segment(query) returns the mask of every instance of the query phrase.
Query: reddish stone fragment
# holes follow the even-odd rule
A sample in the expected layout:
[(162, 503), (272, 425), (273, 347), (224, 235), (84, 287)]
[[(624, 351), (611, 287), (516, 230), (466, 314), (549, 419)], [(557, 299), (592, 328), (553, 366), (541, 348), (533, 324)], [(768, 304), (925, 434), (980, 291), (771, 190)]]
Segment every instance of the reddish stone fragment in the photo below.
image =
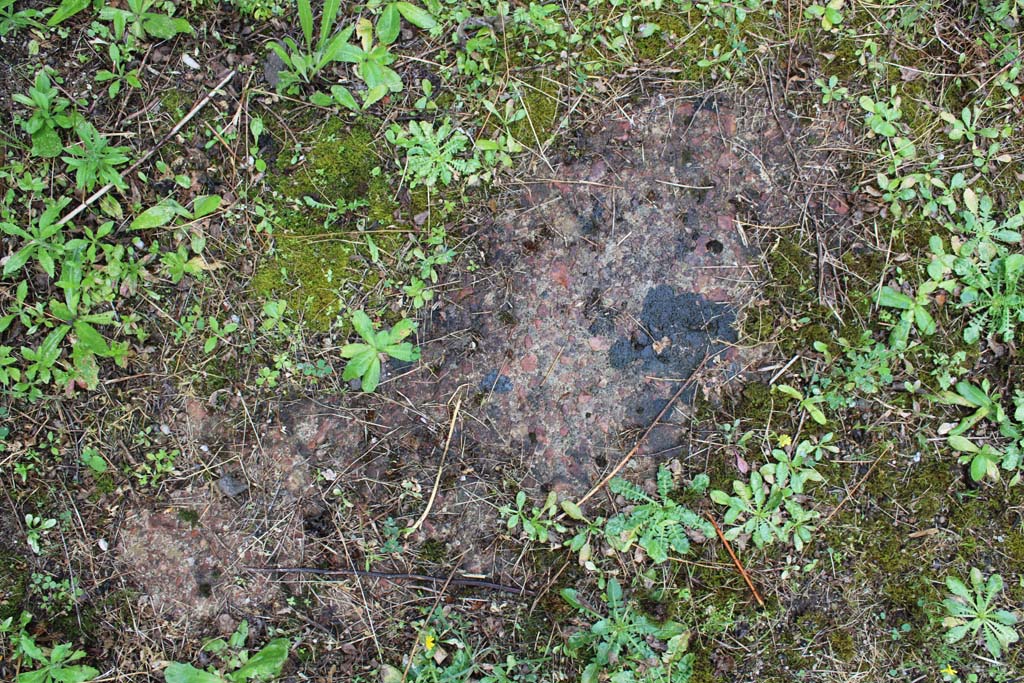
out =
[(550, 271), (550, 277), (552, 281), (563, 286), (565, 289), (569, 289), (570, 285), (570, 278), (568, 266), (563, 262), (554, 262)]

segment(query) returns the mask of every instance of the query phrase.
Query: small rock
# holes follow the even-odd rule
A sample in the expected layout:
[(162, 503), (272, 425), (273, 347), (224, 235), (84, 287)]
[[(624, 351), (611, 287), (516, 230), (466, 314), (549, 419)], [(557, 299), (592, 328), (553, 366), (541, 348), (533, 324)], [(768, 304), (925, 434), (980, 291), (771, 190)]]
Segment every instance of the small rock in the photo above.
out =
[(271, 88), (276, 88), (279, 78), (280, 71), (286, 67), (283, 61), (274, 51), (269, 51), (264, 63), (264, 76), (266, 81)]
[(220, 615), (216, 618), (216, 626), (220, 634), (224, 636), (229, 636), (235, 631), (237, 624), (235, 620), (228, 614), (225, 613)]
[(730, 137), (735, 136), (737, 129), (737, 122), (735, 116), (731, 114), (720, 114), (719, 119), (720, 124), (724, 130), (725, 134)]
[(570, 289), (570, 278), (568, 266), (564, 263), (560, 262), (556, 262), (552, 266), (550, 273), (550, 279), (554, 282), (560, 285), (566, 289)]
[(208, 417), (208, 412), (202, 401), (194, 399), (188, 399), (185, 404), (185, 411), (190, 422), (194, 423), (193, 426), (196, 426)]
[(231, 474), (225, 474), (218, 480), (217, 484), (220, 491), (228, 497), (235, 497), (246, 491), (248, 487), (246, 483), (240, 481)]
[(490, 370), (479, 385), (480, 391), (491, 392), (498, 394), (502, 394), (511, 392), (513, 388), (513, 384), (509, 377), (503, 374), (499, 375), (497, 370)]

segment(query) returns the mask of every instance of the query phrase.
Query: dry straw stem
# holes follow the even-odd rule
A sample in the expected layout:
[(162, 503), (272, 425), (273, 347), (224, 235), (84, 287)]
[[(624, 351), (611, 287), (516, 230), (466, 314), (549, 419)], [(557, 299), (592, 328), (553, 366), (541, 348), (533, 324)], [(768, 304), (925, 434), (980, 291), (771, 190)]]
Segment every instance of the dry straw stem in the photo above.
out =
[(599, 482), (578, 501), (576, 505), (581, 506), (596, 494), (614, 478), (635, 455), (653, 430), (668, 413), (682, 394), (695, 382), (699, 373), (706, 365), (713, 355), (707, 352), (703, 359), (694, 369), (691, 375), (682, 383), (663, 408), (643, 433), (632, 448), (620, 462)]
[(706, 516), (713, 526), (719, 538), (723, 544), (731, 558), (734, 564), (740, 573), (758, 604), (763, 610), (765, 603), (754, 585), (752, 580), (734, 552), (714, 518), (707, 512)]
[(461, 396), (456, 401), (451, 419), (444, 449), (440, 461), (432, 490), (425, 509), (415, 523), (406, 530), (406, 534), (411, 534), (418, 530), (428, 516), (433, 506), (439, 487), (441, 477), (445, 463), (447, 454), (449, 450), (456, 422), (460, 411), (461, 403)]
[[(193, 106), (187, 114), (161, 139), (147, 150), (144, 154), (121, 175), (128, 175), (139, 167), (185, 126), (197, 114), (209, 103), (219, 90), (225, 86), (236, 74), (236, 70), (230, 70), (215, 87)], [(77, 216), (101, 198), (114, 187), (113, 183), (108, 183), (94, 193), (58, 221), (57, 227), (62, 226)]]
[(823, 526), (833, 519), (847, 502), (852, 498), (871, 475), (877, 467), (883, 457), (889, 451), (883, 451), (875, 460), (869, 469), (847, 494), (841, 502), (836, 507), (825, 519), (820, 526)]
[(481, 588), (518, 595), (532, 595), (533, 591), (523, 588), (505, 585), (479, 578), (454, 576), (444, 578), (423, 574), (399, 572), (386, 572), (370, 570), (361, 570), (353, 568), (321, 569), (309, 567), (289, 566), (274, 566), (264, 567), (246, 566), (245, 570), (262, 573), (301, 574), (330, 577), (335, 576), (346, 576), (376, 578), (391, 581), (412, 581)]

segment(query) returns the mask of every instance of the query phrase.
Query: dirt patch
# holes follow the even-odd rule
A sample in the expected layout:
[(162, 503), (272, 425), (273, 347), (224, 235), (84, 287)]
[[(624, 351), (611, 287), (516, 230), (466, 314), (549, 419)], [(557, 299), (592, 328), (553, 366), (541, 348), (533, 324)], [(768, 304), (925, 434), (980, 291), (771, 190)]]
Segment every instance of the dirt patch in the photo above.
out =
[[(469, 409), (475, 419), (465, 421), (470, 438), (484, 448), (506, 453), (529, 474), (523, 486), (555, 487), (578, 495), (630, 445), (629, 430), (649, 424), (675, 390), (708, 355), (712, 371), (702, 373), (699, 389), (689, 391), (683, 401), (690, 402), (697, 391), (714, 400), (721, 384), (743, 373), (758, 354), (737, 348), (736, 321), (755, 290), (751, 263), (756, 254), (744, 225), (782, 224), (788, 208), (779, 188), (785, 187), (791, 170), (778, 124), (760, 105), (731, 104), (703, 99), (656, 100), (609, 117), (588, 133), (577, 157), (536, 171), (540, 179), (525, 182), (516, 207), (497, 216), (489, 234), (496, 273), (467, 278), (436, 315), (428, 334), (444, 342), (427, 344), (423, 365), (436, 373), (401, 379), (401, 392), (416, 406), (444, 404), (460, 387), (468, 387)], [(686, 410), (680, 407), (654, 435), (644, 450), (665, 457), (685, 455)]]
[[(121, 560), (153, 610), (169, 619), (206, 618), (313, 595), (304, 613), (322, 628), (353, 639), (373, 630), (370, 614), (414, 609), (421, 597), (375, 577), (325, 581), (311, 574), (250, 572), (248, 566), (389, 567), (396, 571), (443, 574), (455, 566), (515, 587), (528, 569), (501, 548), (502, 523), (489, 499), (506, 488), (555, 488), (577, 496), (619, 460), (680, 385), (700, 367), (699, 380), (652, 435), (635, 461), (641, 469), (673, 456), (686, 460), (690, 408), (697, 394), (714, 401), (726, 383), (744, 374), (760, 355), (737, 346), (737, 323), (756, 292), (752, 260), (759, 254), (746, 225), (786, 224), (784, 134), (761, 105), (682, 99), (652, 101), (609, 117), (588, 133), (576, 156), (539, 169), (517, 194), (514, 207), (498, 212), (478, 236), (487, 258), (484, 267), (455, 283), (421, 330), (422, 364), (392, 364), (384, 400), (352, 394), (293, 403), (263, 423), (229, 425), (193, 404), (178, 431), (190, 435), (193, 451), (209, 441), (221, 444), (197, 460), (190, 487), (171, 494), (162, 509), (138, 509), (129, 514), (121, 538)], [(437, 475), (455, 395), (462, 398), (462, 413), (439, 479)], [(437, 489), (429, 515), (415, 535), (396, 535), (425, 509), (436, 480)]]
[(248, 571), (244, 567), (301, 564), (306, 558), (305, 518), (318, 508), (307, 457), (321, 423), (314, 419), (303, 419), (295, 430), (292, 418), (272, 420), (260, 427), (257, 437), (248, 430), (237, 430), (229, 420), (197, 401), (188, 401), (180, 418), (172, 423), (183, 447), (180, 469), (195, 472), (188, 485), (161, 498), (159, 508), (139, 507), (127, 513), (119, 538), (119, 559), (132, 575), (142, 606), (172, 622), (216, 617), (224, 613), (247, 614), (284, 596), (267, 575)]

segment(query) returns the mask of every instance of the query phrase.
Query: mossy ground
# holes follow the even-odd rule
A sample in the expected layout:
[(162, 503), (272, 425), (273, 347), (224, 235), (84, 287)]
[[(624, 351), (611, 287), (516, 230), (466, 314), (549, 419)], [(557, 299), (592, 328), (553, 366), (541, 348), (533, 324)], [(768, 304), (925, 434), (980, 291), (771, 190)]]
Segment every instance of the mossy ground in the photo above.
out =
[(0, 553), (0, 562), (6, 569), (0, 573), (0, 622), (12, 616), (16, 620), (21, 611), (26, 593), (30, 574), (28, 567), (21, 558), (15, 555), (6, 553)]
[[(281, 152), (269, 178), (274, 247), (257, 269), (251, 284), (258, 296), (284, 299), (292, 310), (300, 312), (306, 325), (312, 330), (327, 331), (348, 301), (358, 301), (377, 289), (384, 271), (371, 263), (367, 237), (371, 238), (385, 257), (392, 257), (404, 240), (406, 220), (411, 224), (411, 215), (401, 220), (399, 207), (392, 197), (387, 177), (379, 171), (384, 161), (378, 154), (382, 143), (365, 126), (350, 127), (336, 118), (308, 132), (300, 143), (301, 160), (292, 166), (287, 153)], [(366, 207), (359, 220), (334, 208), (354, 205)]]
[[(773, 442), (834, 430), (842, 452), (820, 467), (828, 480), (807, 495), (807, 504), (823, 513), (813, 542), (801, 552), (779, 544), (763, 550), (737, 542), (738, 555), (766, 594), (767, 610), (759, 611), (728, 554), (712, 539), (668, 570), (616, 553), (600, 557), (603, 570), (622, 578), (639, 609), (678, 618), (694, 631), (695, 681), (940, 680), (943, 663), (999, 681), (1024, 669), (1020, 647), (1005, 654), (1002, 674), (986, 672), (974, 643), (942, 644), (944, 577), (963, 576), (974, 566), (1007, 579), (1001, 606), (1024, 605), (1024, 528), (1018, 488), (971, 482), (936, 430), (966, 412), (924, 401), (921, 394), (939, 388), (927, 371), (935, 356), (963, 351), (967, 378), (989, 377), (1008, 398), (1019, 370), (1013, 345), (971, 346), (962, 341), (963, 314), (950, 304), (933, 307), (940, 333), (914, 342), (899, 361), (897, 384), (883, 392), (853, 395), (822, 428), (770, 387), (768, 370), (718, 404), (702, 403), (684, 470), (709, 474), (712, 488), (726, 489), (741, 475), (735, 452), (716, 427), (734, 422)], [(196, 653), (213, 626), (202, 622), (187, 634), (166, 632), (136, 648), (141, 654), (127, 665), (103, 643), (152, 618), (136, 610), (136, 595), (109, 586), (128, 574), (97, 542), (114, 542), (125, 509), (162, 506), (167, 490), (211, 486), (217, 467), (236, 464), (236, 443), (217, 456), (193, 448), (161, 487), (137, 488), (132, 476), (141, 453), (131, 442), (139, 428), (181, 428), (165, 416), (169, 406), (200, 393), (199, 411), (212, 411), (237, 398), (231, 419), (244, 426), (243, 444), (278, 407), (251, 386), (255, 370), (286, 346), (280, 339), (250, 346), (264, 299), (286, 299), (296, 356), (308, 357), (314, 340), (330, 347), (349, 330), (332, 327), (350, 306), (372, 309), (384, 318), (417, 314), (394, 301), (411, 235), (438, 225), (454, 230), (470, 210), (415, 220), (429, 208), (426, 191), (406, 192), (380, 131), (392, 121), (426, 117), (406, 96), (458, 46), (445, 38), (399, 64), (407, 90), (372, 109), (381, 119), (308, 109), (284, 98), (264, 114), (277, 150), (260, 192), (274, 230), (254, 235), (230, 228), (209, 253), (231, 269), (162, 289), (131, 315), (158, 317), (128, 372), (106, 378), (101, 390), (107, 401), (137, 404), (141, 415), (105, 417), (98, 423), (112, 468), (102, 476), (83, 475), (77, 449), (32, 475), (27, 487), (10, 478), (16, 524), (40, 485), (61, 494), (45, 500), (45, 514), (74, 513), (65, 557), (0, 556), (0, 620), (32, 606), (31, 570), (65, 561), (93, 582), (77, 613), (35, 625), (46, 645), (65, 639), (87, 644), (89, 662), (105, 661), (108, 671), (146, 671), (187, 644)], [(936, 115), (959, 110), (989, 86), (994, 54), (978, 21), (990, 3), (971, 7), (930, 2), (884, 7), (846, 3), (842, 26), (829, 32), (803, 14), (807, 5), (779, 6), (738, 21), (731, 3), (703, 3), (688, 11), (638, 9), (632, 28), (621, 32), (610, 18), (599, 17), (599, 39), (556, 47), (572, 59), (531, 64), (501, 56), (493, 94), (518, 86), (528, 115), (509, 132), (536, 153), (554, 148), (552, 136), (609, 105), (680, 93), (669, 82), (761, 89), (771, 94), (775, 115), (802, 125), (821, 120), (846, 128), (840, 144), (815, 134), (812, 145), (833, 144), (843, 159), (835, 177), (812, 178), (841, 192), (868, 187), (878, 169), (880, 139), (865, 139), (857, 95), (883, 96), (894, 86), (919, 155), (908, 168), (946, 154), (942, 167), (973, 169), (970, 153), (958, 156)], [(765, 231), (763, 289), (744, 315), (744, 342), (772, 344), (774, 367), (794, 363), (778, 381), (802, 386), (827, 369), (815, 342), (837, 353), (837, 337), (856, 340), (869, 328), (872, 342), (885, 343), (891, 318), (880, 313), (873, 297), (879, 283), (920, 281), (931, 235), (946, 229), (937, 221), (908, 213), (900, 220), (868, 193), (857, 192), (853, 220)], [(498, 654), (547, 655), (571, 630), (589, 625), (557, 595), (562, 586), (580, 587), (599, 597), (601, 578), (580, 568), (571, 554), (546, 548), (520, 554), (525, 575), (547, 591), (533, 610), (466, 591), (438, 600), (436, 594), (359, 583), (351, 603), (362, 607), (377, 594), (409, 596), (409, 604), (356, 633), (320, 599), (327, 589), (313, 582), (296, 591), (282, 620), (240, 606), (230, 615), (252, 618), (260, 637), (277, 627), (304, 644), (291, 660), (297, 677), (321, 675), (339, 643), (399, 663), (420, 634), (408, 624), (438, 608)], [(222, 95), (159, 153), (175, 173), (192, 174), (196, 187), (228, 194), (227, 160), (243, 161), (249, 147), (204, 143), (237, 112), (259, 113), (265, 93), (237, 103)], [(176, 352), (164, 319), (182, 319), (196, 301), (204, 315), (238, 314), (246, 328), (211, 353), (191, 354), (204, 335), (187, 337), (188, 353)], [(29, 436), (57, 425), (84, 443), (74, 415), (110, 415), (109, 404), (75, 404), (70, 383), (60, 409), (20, 415)], [(437, 464), (430, 460), (396, 482), (393, 469), (380, 475), (400, 501), (395, 510), (420, 509)], [(351, 424), (367, 454), (392, 448), (385, 413), (389, 396)], [(415, 571), (455, 572), (452, 548), (430, 535), (409, 550)], [(161, 92), (156, 137), (186, 114), (199, 95), (183, 84)], [(485, 116), (466, 112), (469, 94), (452, 88), (435, 99), (466, 131), (491, 131)], [(1021, 200), (1024, 181), (1004, 169), (971, 180), (1010, 206)], [(849, 100), (824, 108), (814, 79), (833, 75), (852, 90)], [(393, 47), (398, 52), (429, 43), (428, 33), (409, 29)], [(514, 614), (506, 642), (481, 635)], [(358, 543), (346, 537), (321, 564), (334, 563)], [(382, 518), (355, 505), (369, 538)], [(581, 664), (556, 655), (549, 668), (577, 674)], [(519, 540), (499, 529), (495, 547), (520, 551)], [(190, 528), (202, 520), (193, 508), (180, 508), (177, 520)], [(685, 503), (702, 512), (722, 513), (704, 499), (686, 496)], [(135, 98), (88, 109), (130, 112)], [(716, 47), (738, 49), (730, 59), (709, 67)], [(439, 478), (443, 489), (456, 488), (465, 467)], [(258, 258), (253, 274), (238, 278), (233, 265)], [(199, 35), (224, 25), (195, 18)], [(659, 31), (640, 39), (641, 21), (658, 25)], [(495, 484), (496, 505), (516, 493)], [(155, 144), (142, 127), (131, 144)], [(496, 281), (501, 277), (483, 273), (473, 284)], [(465, 198), (456, 190), (431, 202)], [(111, 132), (137, 118), (110, 121)], [(34, 41), (27, 50), (48, 51), (47, 43)], [(338, 676), (365, 680), (350, 667)], [(143, 188), (131, 201), (154, 200)], [(744, 453), (752, 466), (765, 453)], [(168, 64), (154, 60), (142, 76)], [(525, 322), (508, 313), (508, 327)], [(469, 205), (488, 194), (470, 192)], [(341, 65), (331, 77), (352, 75)], [(368, 237), (381, 252), (372, 259)], [(429, 371), (448, 372), (440, 360)], [(345, 397), (353, 405), (375, 400)]]
[(543, 72), (525, 79), (520, 85), (522, 89), (521, 101), (527, 115), (512, 125), (509, 130), (510, 135), (518, 141), (530, 147), (538, 147), (547, 142), (556, 133), (560, 103), (560, 83)]

